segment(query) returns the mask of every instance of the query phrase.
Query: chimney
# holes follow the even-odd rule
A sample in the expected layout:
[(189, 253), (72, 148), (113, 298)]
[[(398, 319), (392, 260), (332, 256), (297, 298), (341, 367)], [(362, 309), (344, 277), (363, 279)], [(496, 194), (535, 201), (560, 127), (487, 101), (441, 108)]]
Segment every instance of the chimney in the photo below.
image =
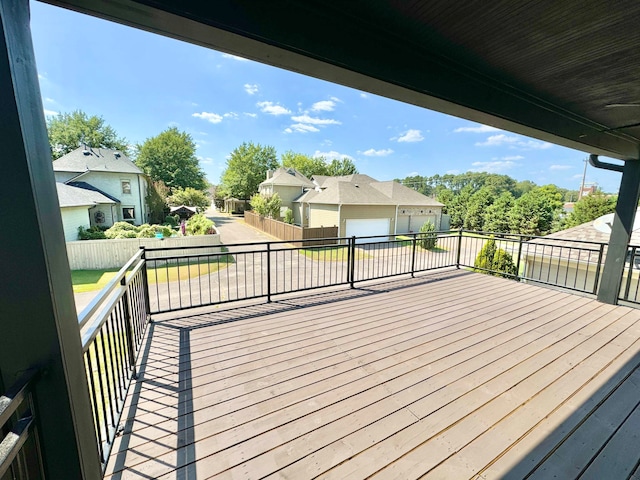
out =
[(266, 173), (267, 178), (266, 179), (268, 180), (272, 178), (274, 173), (274, 171), (272, 170), (267, 170), (267, 175)]

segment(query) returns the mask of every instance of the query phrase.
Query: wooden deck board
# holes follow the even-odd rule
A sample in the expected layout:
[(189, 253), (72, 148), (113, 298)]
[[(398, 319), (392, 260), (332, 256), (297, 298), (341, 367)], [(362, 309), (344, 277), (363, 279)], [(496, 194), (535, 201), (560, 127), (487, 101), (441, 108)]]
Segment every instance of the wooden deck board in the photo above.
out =
[[(519, 478), (528, 472), (545, 476), (552, 471), (567, 479), (578, 471), (597, 479), (621, 450), (626, 456), (616, 470), (628, 476), (638, 469), (640, 454), (632, 448), (639, 422), (637, 366), (640, 361), (640, 311), (605, 305), (584, 297), (468, 272), (451, 271), (413, 279), (372, 284), (360, 290), (290, 296), (270, 305), (227, 306), (208, 313), (163, 319), (152, 325), (140, 368), (141, 376), (125, 410), (126, 432), (116, 443), (106, 474), (112, 479), (141, 478), (363, 478), (375, 474), (383, 478), (474, 478)], [(588, 438), (594, 446), (589, 450), (580, 447), (582, 438)]]

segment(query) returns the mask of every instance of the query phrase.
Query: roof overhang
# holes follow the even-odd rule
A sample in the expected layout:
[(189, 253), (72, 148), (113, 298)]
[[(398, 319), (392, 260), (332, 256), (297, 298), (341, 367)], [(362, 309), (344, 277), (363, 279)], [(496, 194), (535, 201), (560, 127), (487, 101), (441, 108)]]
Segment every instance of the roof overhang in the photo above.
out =
[(46, 0), (50, 3), (351, 87), (583, 151), (625, 160), (639, 158), (640, 130), (640, 34), (636, 19), (640, 18), (640, 2), (629, 1), (585, 3), (578, 0), (526, 2), (495, 0), (489, 9), (484, 2), (350, 0), (344, 3), (325, 0), (290, 1), (220, 0), (213, 2), (190, 2), (178, 0)]

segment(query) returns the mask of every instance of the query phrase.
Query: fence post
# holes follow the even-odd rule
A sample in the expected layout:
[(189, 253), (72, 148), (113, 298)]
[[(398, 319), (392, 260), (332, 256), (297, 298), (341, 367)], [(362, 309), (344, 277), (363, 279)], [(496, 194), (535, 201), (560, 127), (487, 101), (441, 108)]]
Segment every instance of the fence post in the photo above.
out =
[(415, 266), (416, 247), (417, 245), (417, 234), (413, 232), (412, 244), (412, 248), (411, 269), (411, 277), (414, 278)]
[(271, 244), (267, 242), (267, 303), (271, 303)]
[(456, 268), (459, 269), (460, 267), (461, 247), (462, 237), (462, 229), (459, 229), (458, 234), (458, 244), (457, 249)]
[[(636, 246), (632, 247), (629, 268), (628, 273), (623, 300), (628, 300), (629, 293), (633, 274), (633, 267), (635, 258), (636, 250)], [(597, 287), (599, 278), (601, 258), (603, 253), (604, 245), (603, 243), (601, 246), (597, 272), (596, 273), (596, 277), (594, 289), (594, 294), (597, 293)]]
[(518, 237), (518, 251), (516, 265), (516, 280), (518, 280), (519, 282), (520, 276), (520, 266), (521, 260), (522, 246), (523, 240), (522, 242), (522, 237), (520, 234)]
[(350, 243), (349, 248), (351, 253), (350, 258), (350, 288), (354, 289), (355, 275), (355, 243), (356, 237), (352, 236), (349, 240)]
[(150, 298), (148, 282), (147, 267), (146, 253), (145, 246), (140, 246), (140, 249), (142, 249), (142, 254), (141, 258), (143, 262), (142, 270), (143, 282), (143, 289), (145, 305), (146, 312), (145, 313), (145, 319), (150, 322), (151, 318)]

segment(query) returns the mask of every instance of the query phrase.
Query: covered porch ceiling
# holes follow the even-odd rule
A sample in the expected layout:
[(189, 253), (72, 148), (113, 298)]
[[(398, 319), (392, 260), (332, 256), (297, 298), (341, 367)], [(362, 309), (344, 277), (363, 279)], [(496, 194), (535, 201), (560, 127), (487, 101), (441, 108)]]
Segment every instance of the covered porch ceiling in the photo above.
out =
[(640, 35), (640, 2), (629, 0), (615, 2), (566, 0), (463, 2), (444, 0), (353, 0), (338, 2), (331, 0), (217, 0), (213, 2), (165, 0), (45, 0), (57, 5), (344, 85), (576, 149), (624, 160), (639, 159), (640, 129)]

